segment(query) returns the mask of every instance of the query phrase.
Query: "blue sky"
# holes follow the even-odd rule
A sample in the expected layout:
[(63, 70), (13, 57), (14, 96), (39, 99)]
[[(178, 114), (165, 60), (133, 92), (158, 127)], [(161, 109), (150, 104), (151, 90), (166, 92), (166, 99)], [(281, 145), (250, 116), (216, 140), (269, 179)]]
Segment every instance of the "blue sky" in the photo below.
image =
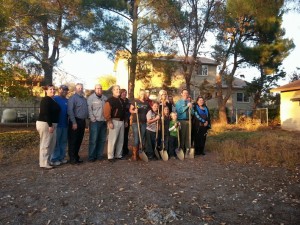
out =
[[(59, 67), (62, 71), (64, 71), (71, 76), (75, 76), (72, 81), (84, 83), (85, 88), (92, 89), (96, 83), (96, 79), (102, 75), (113, 74), (113, 63), (107, 56), (104, 52), (99, 52), (94, 54), (90, 54), (83, 52), (63, 52), (61, 55), (61, 63)], [(284, 60), (283, 65), (288, 75), (293, 73), (296, 69), (296, 67), (300, 67), (300, 21), (300, 13), (291, 12), (283, 16), (283, 26), (286, 30), (286, 37), (293, 39), (294, 43), (296, 46), (289, 56)], [(256, 70), (247, 69), (245, 71), (241, 70), (236, 72), (239, 74), (245, 74), (248, 81), (252, 80), (251, 76), (247, 76), (246, 71), (249, 73), (255, 74)], [(279, 83), (282, 85), (288, 83), (288, 77)]]

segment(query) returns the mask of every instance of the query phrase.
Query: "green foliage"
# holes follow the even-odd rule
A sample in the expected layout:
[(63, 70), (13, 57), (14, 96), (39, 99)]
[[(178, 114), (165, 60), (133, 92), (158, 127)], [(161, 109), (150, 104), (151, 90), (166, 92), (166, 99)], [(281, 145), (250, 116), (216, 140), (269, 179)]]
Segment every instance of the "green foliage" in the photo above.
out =
[(278, 9), (276, 14), (272, 17), (258, 22), (254, 28), (255, 36), (254, 40), (255, 46), (249, 46), (243, 45), (241, 48), (241, 55), (245, 60), (249, 64), (257, 68), (260, 72), (260, 76), (253, 79), (251, 83), (247, 84), (247, 93), (253, 96), (254, 102), (253, 109), (260, 105), (269, 102), (270, 98), (269, 90), (276, 85), (278, 80), (285, 77), (285, 72), (279, 70), (283, 60), (288, 56), (290, 50), (294, 48), (294, 44), (291, 40), (283, 38), (285, 33), (280, 26), (282, 20), (281, 15), (278, 15)]
[(277, 83), (280, 79), (285, 77), (286, 73), (282, 71), (281, 71), (277, 74), (271, 75), (261, 74), (261, 76), (254, 78), (253, 79), (250, 83), (247, 83), (246, 89), (246, 93), (252, 97), (254, 101), (254, 105), (253, 108), (262, 107), (270, 105), (273, 105), (276, 100), (272, 94), (270, 94), (270, 89), (277, 85)]
[(300, 67), (295, 68), (297, 69), (297, 70), (293, 72), (293, 74), (289, 76), (290, 80), (290, 82), (297, 81), (295, 80), (300, 80)]
[(182, 64), (183, 74), (185, 81), (186, 88), (190, 91), (191, 79), (195, 65), (200, 52), (200, 48), (205, 44), (207, 31), (212, 31), (215, 23), (214, 16), (219, 6), (219, 1), (210, 0), (208, 1), (200, 1), (188, 0), (184, 1), (178, 0), (155, 0), (154, 6), (159, 15), (163, 25), (163, 27), (171, 38), (177, 40), (180, 44), (184, 54), (184, 59)]
[[(274, 85), (277, 80), (285, 74), (279, 70), (281, 63), (293, 47), (292, 41), (283, 38), (284, 33), (281, 27), (281, 9), (283, 6), (283, 1), (277, 1), (269, 0), (265, 1), (255, 0), (244, 1), (240, 0), (229, 0), (223, 8), (220, 8), (217, 40), (217, 44), (214, 47), (213, 57), (220, 62), (221, 68), (219, 73), (220, 78), (217, 82), (218, 100), (219, 108), (223, 109), (231, 94), (232, 90), (232, 82), (237, 69), (247, 63), (258, 68), (262, 76), (273, 74), (278, 75), (271, 79), (263, 77), (257, 79), (253, 81), (251, 89), (254, 90), (255, 100), (254, 109), (258, 105), (261, 95), (266, 93), (263, 89), (266, 83)], [(223, 97), (222, 80), (227, 80), (228, 87), (225, 97)], [(222, 113), (222, 121), (225, 121), (225, 113)]]
[(119, 1), (115, 0), (111, 1), (99, 0), (97, 1), (87, 1), (92, 5), (95, 15), (100, 15), (102, 19), (90, 29), (87, 35), (87, 38), (81, 40), (81, 45), (86, 51), (93, 52), (100, 50), (103, 50), (107, 52), (110, 58), (114, 58), (117, 52), (126, 52), (130, 65), (129, 87), (128, 90), (129, 98), (133, 98), (135, 82), (135, 80), (140, 77), (137, 69), (139, 62), (139, 52), (157, 52), (158, 43), (161, 43), (164, 36), (157, 20), (157, 14), (152, 9), (151, 5), (152, 1), (142, 0), (131, 0)]
[(268, 115), (269, 121), (278, 120), (279, 122), (280, 118), (280, 109), (279, 105), (275, 108), (269, 108), (268, 111)]
[(71, 48), (78, 49), (78, 40), (84, 36), (84, 31), (91, 29), (91, 24), (95, 23), (97, 19), (88, 6), (83, 4), (81, 0), (42, 1), (38, 0), (22, 0), (18, 1), (10, 0), (5, 0), (2, 5), (3, 11), (0, 12), (0, 18), (6, 18), (4, 28), (4, 32), (1, 32), (1, 39), (0, 48), (10, 63), (21, 63), (25, 67), (33, 74), (39, 74), (44, 73), (46, 84), (52, 83), (52, 78), (53, 68), (56, 66), (60, 56), (60, 48)]
[(28, 77), (28, 75), (25, 70), (13, 65), (4, 62), (0, 58), (0, 98), (4, 99), (4, 100), (8, 98), (9, 97), (16, 97), (22, 99), (27, 99), (32, 96), (32, 93), (31, 93), (29, 88), (22, 85), (22, 81), (26, 80)]

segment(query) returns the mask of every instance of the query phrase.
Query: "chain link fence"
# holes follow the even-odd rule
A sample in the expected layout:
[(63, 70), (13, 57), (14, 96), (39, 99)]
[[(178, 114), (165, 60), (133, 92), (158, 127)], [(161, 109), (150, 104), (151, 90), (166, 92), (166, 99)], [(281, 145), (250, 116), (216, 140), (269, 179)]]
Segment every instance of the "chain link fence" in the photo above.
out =
[[(35, 123), (37, 119), (39, 112), (39, 107), (0, 107), (0, 118), (1, 124), (26, 124), (27, 126), (31, 123)], [(255, 110), (235, 109), (227, 111), (228, 121), (230, 123), (234, 123), (238, 124), (242, 123), (246, 120), (251, 120), (256, 123), (264, 124), (268, 126), (268, 108), (260, 108)], [(212, 118), (217, 118), (219, 112), (215, 109), (210, 110)]]
[(37, 106), (36, 108), (32, 107), (0, 107), (0, 118), (1, 124), (26, 124), (27, 126), (31, 123), (35, 123), (37, 119), (39, 113), (39, 109)]
[(245, 122), (246, 120), (250, 120), (255, 123), (268, 125), (268, 108), (260, 108), (253, 110), (235, 109), (235, 111), (233, 111), (233, 117), (235, 117), (235, 123), (238, 124)]

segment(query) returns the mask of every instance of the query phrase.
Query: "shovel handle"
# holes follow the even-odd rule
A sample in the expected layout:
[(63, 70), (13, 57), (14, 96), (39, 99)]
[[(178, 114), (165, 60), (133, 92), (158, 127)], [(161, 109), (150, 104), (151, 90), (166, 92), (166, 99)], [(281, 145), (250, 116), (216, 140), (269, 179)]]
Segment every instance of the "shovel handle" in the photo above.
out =
[(163, 101), (162, 104), (162, 148), (164, 151), (164, 110)]
[(140, 148), (142, 151), (142, 143), (140, 131), (139, 118), (138, 113), (138, 109), (136, 101), (135, 103), (135, 107), (137, 110), (136, 116), (137, 118), (138, 134), (140, 143)]
[(192, 136), (191, 131), (192, 127), (191, 120), (191, 108), (189, 107), (188, 111), (189, 109), (189, 148), (193, 147), (192, 146), (191, 141), (191, 134)]

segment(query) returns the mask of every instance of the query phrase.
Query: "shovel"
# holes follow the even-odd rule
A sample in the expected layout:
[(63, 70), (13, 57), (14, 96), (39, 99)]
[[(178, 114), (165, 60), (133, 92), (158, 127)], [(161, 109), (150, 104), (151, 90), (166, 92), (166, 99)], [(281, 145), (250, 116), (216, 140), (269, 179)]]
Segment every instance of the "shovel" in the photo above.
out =
[[(146, 162), (148, 162), (148, 158), (144, 151), (143, 152), (143, 147), (142, 142), (140, 130), (139, 119), (138, 113), (136, 113), (137, 120), (138, 130), (138, 134), (139, 138), (140, 146), (138, 153), (139, 154), (139, 158)], [(135, 104), (135, 108), (138, 109), (136, 103)]]
[(191, 133), (192, 128), (191, 119), (191, 110), (189, 107), (189, 149), (186, 150), (185, 158), (188, 158), (193, 159), (194, 157), (195, 150), (192, 146), (191, 142), (191, 138), (192, 132)]
[(163, 102), (162, 104), (162, 148), (159, 152), (161, 157), (163, 160), (164, 161), (168, 161), (168, 154), (166, 150), (165, 151), (164, 138), (164, 118), (163, 111), (164, 113), (163, 106)]
[[(158, 158), (156, 159), (160, 159), (160, 155), (158, 149), (158, 133), (159, 121), (157, 121), (156, 124), (156, 133), (155, 146), (154, 150), (155, 156)], [(159, 108), (158, 110), (158, 116), (159, 114)]]
[(180, 149), (180, 139), (179, 130), (179, 126), (178, 128), (177, 134), (178, 142), (178, 148), (176, 149), (175, 150), (177, 156), (179, 160), (184, 160), (184, 153), (182, 149), (181, 147)]

